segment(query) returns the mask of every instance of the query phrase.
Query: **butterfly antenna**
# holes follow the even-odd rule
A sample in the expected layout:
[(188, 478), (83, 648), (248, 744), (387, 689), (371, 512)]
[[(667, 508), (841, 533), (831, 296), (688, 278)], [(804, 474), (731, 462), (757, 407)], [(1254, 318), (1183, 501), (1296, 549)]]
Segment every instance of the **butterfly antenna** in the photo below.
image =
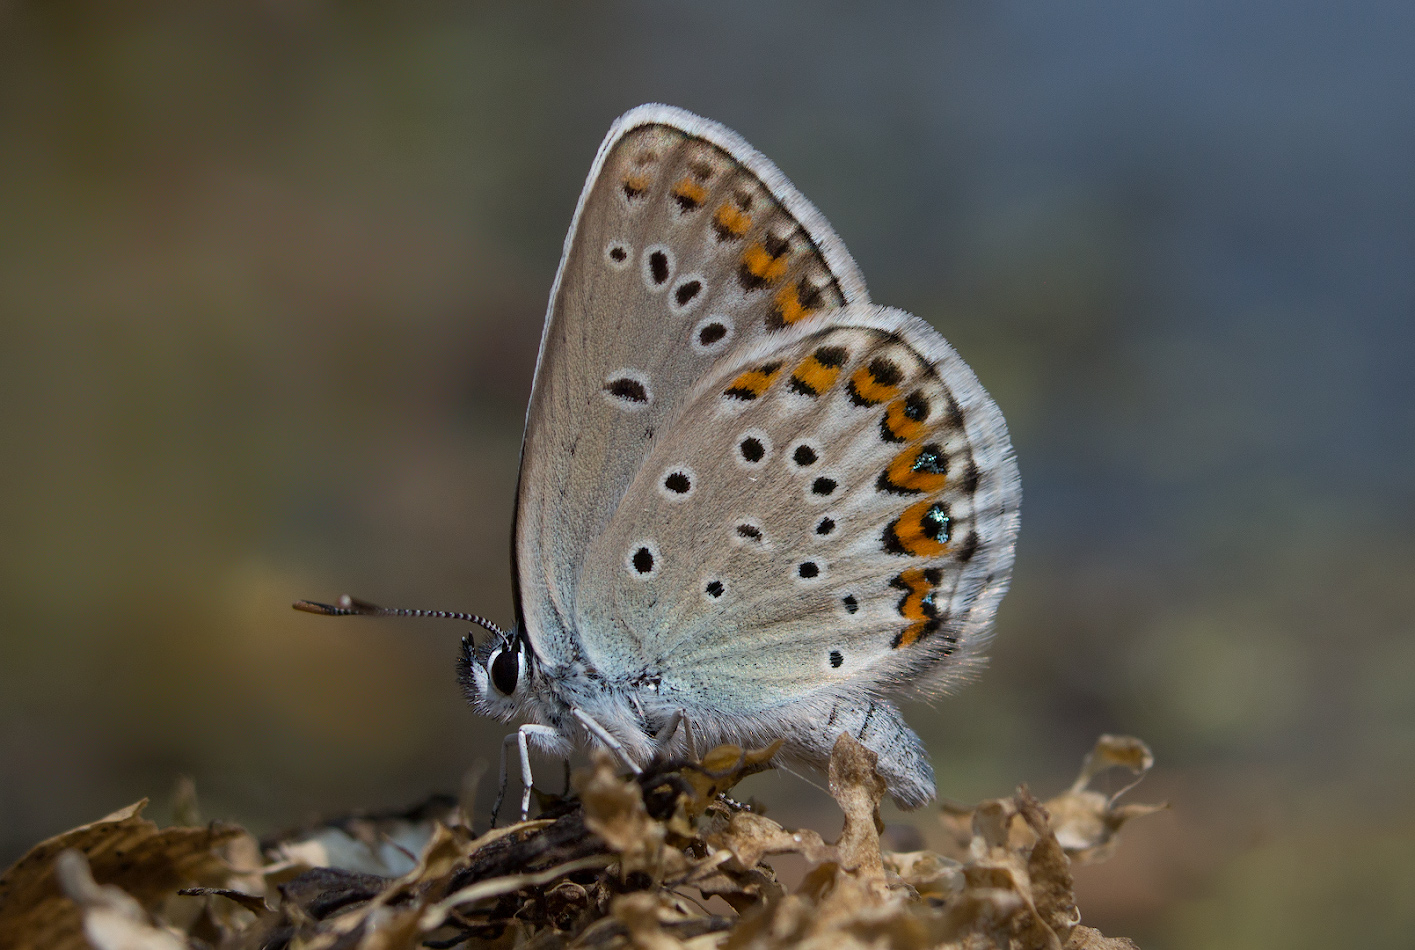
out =
[(294, 609), (311, 613), (330, 616), (365, 616), (414, 617), (458, 620), (477, 624), (501, 638), (506, 639), (506, 633), (494, 622), (474, 614), (463, 612), (384, 607), (343, 594), (336, 605), (300, 600), (292, 605)]

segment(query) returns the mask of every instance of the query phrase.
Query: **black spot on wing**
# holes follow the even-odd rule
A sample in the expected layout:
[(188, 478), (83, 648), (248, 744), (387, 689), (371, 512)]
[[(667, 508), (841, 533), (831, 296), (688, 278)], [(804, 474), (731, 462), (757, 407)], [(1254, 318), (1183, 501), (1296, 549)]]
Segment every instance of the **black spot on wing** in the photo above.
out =
[(649, 263), (651, 276), (655, 284), (663, 284), (669, 278), (669, 265), (667, 255), (662, 251), (654, 251), (650, 256)]
[(604, 386), (605, 391), (615, 398), (628, 402), (642, 404), (648, 402), (648, 394), (645, 386), (640, 382), (628, 377), (621, 377), (610, 381)]

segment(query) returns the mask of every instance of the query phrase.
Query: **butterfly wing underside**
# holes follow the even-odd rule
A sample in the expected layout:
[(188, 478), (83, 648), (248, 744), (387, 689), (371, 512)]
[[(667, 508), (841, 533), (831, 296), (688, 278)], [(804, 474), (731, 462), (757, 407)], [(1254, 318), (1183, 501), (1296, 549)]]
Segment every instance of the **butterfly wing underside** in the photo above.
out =
[(553, 676), (590, 669), (608, 681), (643, 683), (636, 700), (653, 719), (682, 710), (705, 738), (753, 741), (787, 737), (787, 752), (819, 765), (839, 732), (849, 730), (876, 751), (895, 799), (914, 806), (932, 797), (932, 773), (920, 744), (888, 697), (934, 694), (976, 665), (1009, 576), (1018, 524), (1019, 478), (1001, 413), (970, 370), (934, 329), (907, 313), (871, 306), (856, 267), (825, 221), (772, 165), (731, 132), (682, 111), (654, 105), (627, 113), (606, 137), (581, 198), (551, 301), (527, 420), (514, 546), (519, 606), (530, 643)]
[(868, 300), (862, 278), (842, 244), (822, 218), (769, 161), (724, 127), (668, 106), (644, 106), (622, 116), (611, 129), (598, 154), (576, 211), (544, 328), (526, 427), (513, 547), (519, 612), (541, 662), (574, 662), (600, 642), (624, 634), (622, 624), (591, 633), (589, 643), (573, 623), (590, 543), (605, 531), (644, 459), (680, 414), (696, 382), (728, 353), (823, 310)]
[(656, 672), (653, 699), (665, 709), (683, 709), (709, 738), (761, 742), (785, 736), (789, 754), (822, 765), (840, 731), (849, 731), (880, 755), (879, 767), (899, 803), (917, 806), (933, 796), (932, 773), (921, 745), (890, 696), (933, 696), (976, 667), (1009, 578), (1018, 523), (1019, 480), (1001, 414), (968, 368), (932, 329), (907, 313), (870, 306), (852, 306), (827, 313), (745, 350), (701, 380), (678, 422), (645, 459), (613, 519), (588, 550), (588, 563), (614, 566), (584, 578), (576, 621), (581, 630), (599, 630), (615, 622), (637, 637), (637, 650), (614, 650)]

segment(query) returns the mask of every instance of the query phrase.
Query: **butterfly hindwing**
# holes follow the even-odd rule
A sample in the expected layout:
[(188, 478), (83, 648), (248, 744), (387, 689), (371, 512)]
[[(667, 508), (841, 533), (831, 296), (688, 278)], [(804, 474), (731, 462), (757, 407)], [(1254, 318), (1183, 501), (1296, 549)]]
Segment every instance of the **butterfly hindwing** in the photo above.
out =
[(590, 545), (574, 620), (591, 644), (602, 629), (625, 629), (636, 641), (631, 649), (617, 643), (601, 663), (635, 662), (663, 672), (659, 693), (687, 709), (724, 709), (743, 716), (821, 695), (927, 692), (977, 658), (1009, 573), (1020, 497), (1016, 469), (999, 412), (965, 365), (923, 321), (885, 308), (858, 306), (834, 311), (736, 354), (698, 383), (676, 426), (656, 441), (606, 529)]

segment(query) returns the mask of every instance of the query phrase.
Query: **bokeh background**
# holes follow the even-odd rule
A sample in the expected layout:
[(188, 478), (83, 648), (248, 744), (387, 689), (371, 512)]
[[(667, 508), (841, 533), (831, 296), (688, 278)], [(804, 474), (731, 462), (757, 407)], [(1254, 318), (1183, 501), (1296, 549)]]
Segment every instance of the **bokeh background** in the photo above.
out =
[[(205, 813), (267, 831), (325, 812), (412, 802), (494, 755), (503, 727), (472, 716), (452, 682), (459, 625), (324, 619), (291, 612), (289, 601), (340, 595), (512, 617), (507, 549), (520, 434), (545, 302), (573, 206), (597, 144), (614, 115), (645, 100), (679, 104), (729, 124), (771, 157), (827, 215), (860, 262), (876, 300), (920, 313), (953, 341), (1006, 411), (1020, 457), (1026, 498), (1014, 587), (1001, 612), (992, 668), (954, 700), (908, 713), (931, 747), (943, 795), (958, 800), (1063, 788), (1099, 732), (1132, 732), (1153, 744), (1159, 767), (1132, 797), (1175, 805), (1129, 830), (1117, 859), (1078, 873), (1086, 921), (1154, 947), (1407, 946), (1415, 918), (1415, 539), (1415, 7), (1404, 0), (838, 4), (216, 2), (9, 2), (0, 8), (0, 864), (45, 837), (147, 795), (161, 819), (178, 775), (194, 776)], [(753, 789), (782, 819), (839, 825), (822, 793), (798, 781), (760, 777)]]

